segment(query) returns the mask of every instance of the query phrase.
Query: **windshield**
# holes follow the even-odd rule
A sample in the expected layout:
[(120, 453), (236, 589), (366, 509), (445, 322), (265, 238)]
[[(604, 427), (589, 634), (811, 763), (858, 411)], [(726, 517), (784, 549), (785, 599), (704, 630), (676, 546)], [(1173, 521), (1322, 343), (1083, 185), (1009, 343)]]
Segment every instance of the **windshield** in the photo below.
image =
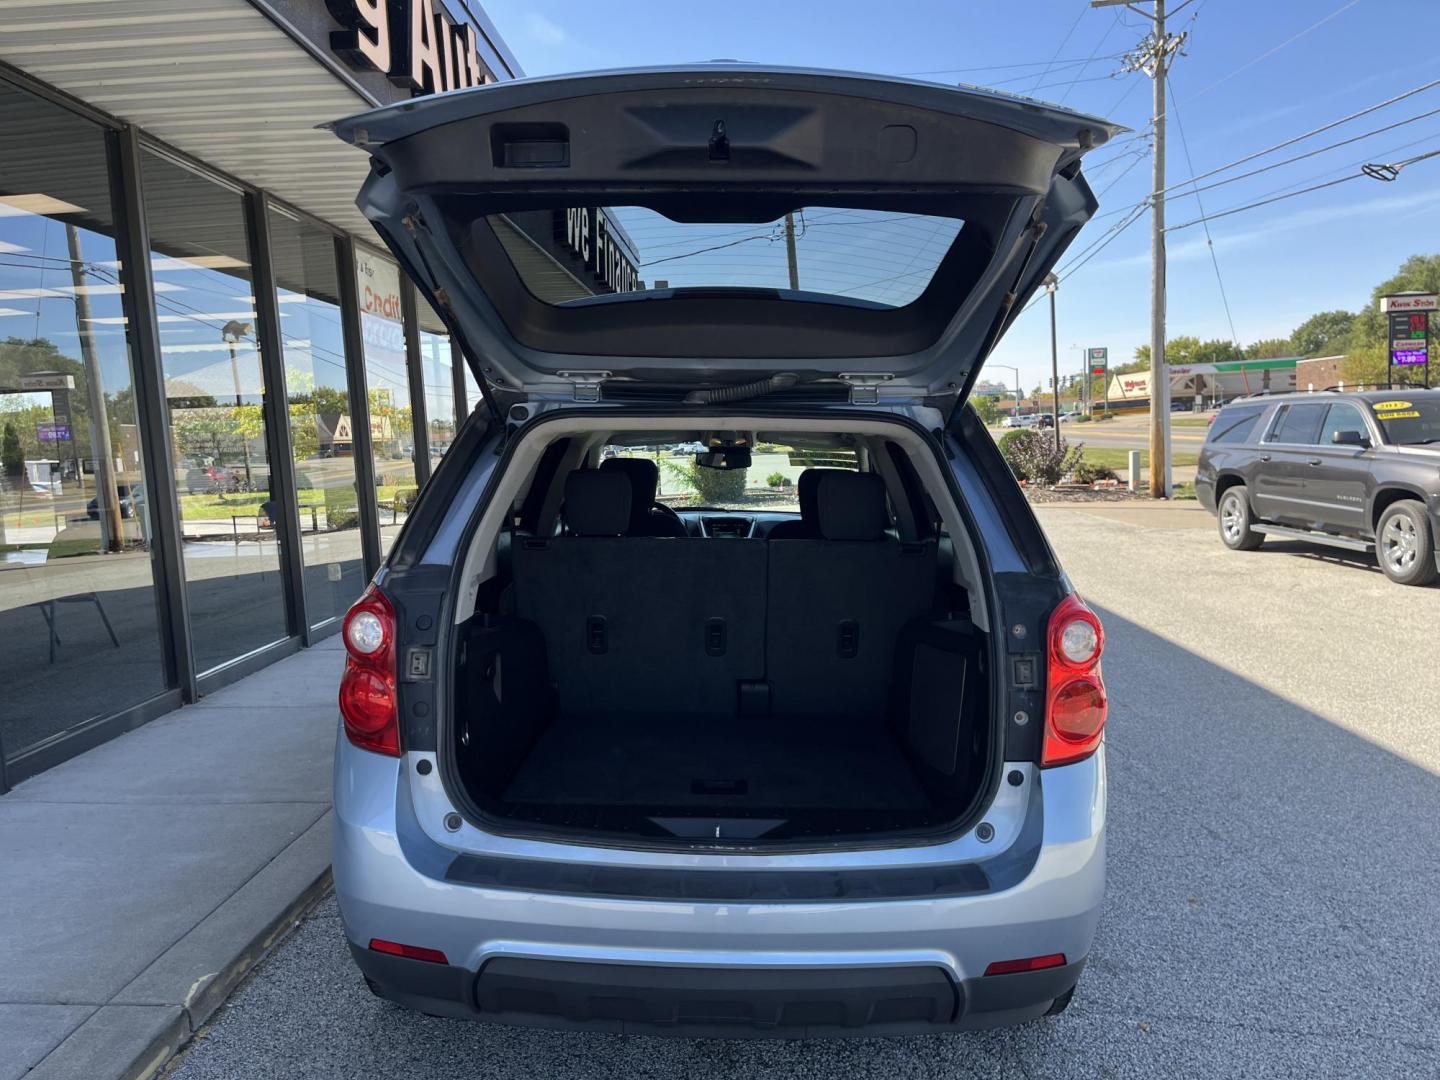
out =
[(1440, 399), (1430, 398), (1419, 401), (1415, 395), (1408, 398), (1397, 396), (1396, 398), (1373, 402), (1371, 408), (1385, 434), (1387, 441), (1393, 444), (1407, 445), (1440, 444)]
[(761, 439), (754, 444), (750, 468), (734, 470), (715, 469), (696, 465), (696, 454), (706, 449), (700, 442), (635, 445), (607, 445), (602, 452), (602, 460), (617, 457), (646, 457), (659, 463), (658, 501), (675, 509), (704, 508), (729, 510), (799, 512), (797, 481), (802, 472), (810, 468), (859, 469), (859, 457), (854, 447), (804, 447)]

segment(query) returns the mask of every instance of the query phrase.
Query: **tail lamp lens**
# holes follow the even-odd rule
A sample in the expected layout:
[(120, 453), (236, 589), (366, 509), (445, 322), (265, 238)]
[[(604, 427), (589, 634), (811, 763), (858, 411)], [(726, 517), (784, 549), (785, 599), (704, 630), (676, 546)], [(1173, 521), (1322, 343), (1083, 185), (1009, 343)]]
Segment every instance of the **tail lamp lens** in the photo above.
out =
[(395, 651), (396, 622), (393, 608), (388, 599), (372, 585), (348, 612), (343, 623), (343, 637), (347, 652), (346, 666), (340, 683), (339, 702), (346, 736), (356, 747), (391, 756), (400, 756)]
[(1049, 621), (1046, 716), (1041, 755), (1041, 766), (1061, 765), (1081, 760), (1093, 754), (1101, 743), (1108, 707), (1100, 661), (1104, 646), (1103, 628), (1094, 613), (1073, 593), (1057, 606)]
[(372, 655), (380, 650), (385, 644), (385, 629), (381, 620), (374, 612), (367, 610), (357, 610), (349, 621), (345, 629), (347, 646), (351, 651), (366, 656)]

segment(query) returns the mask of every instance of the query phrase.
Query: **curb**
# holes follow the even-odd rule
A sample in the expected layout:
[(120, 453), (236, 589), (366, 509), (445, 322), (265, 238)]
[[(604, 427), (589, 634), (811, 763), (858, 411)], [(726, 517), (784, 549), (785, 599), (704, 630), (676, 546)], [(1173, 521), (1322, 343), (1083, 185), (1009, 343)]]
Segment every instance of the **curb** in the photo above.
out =
[(239, 889), (49, 1052), (26, 1076), (28, 1080), (147, 1080), (162, 1073), (261, 960), (294, 929), (331, 887), (329, 835), (331, 815), (328, 810)]

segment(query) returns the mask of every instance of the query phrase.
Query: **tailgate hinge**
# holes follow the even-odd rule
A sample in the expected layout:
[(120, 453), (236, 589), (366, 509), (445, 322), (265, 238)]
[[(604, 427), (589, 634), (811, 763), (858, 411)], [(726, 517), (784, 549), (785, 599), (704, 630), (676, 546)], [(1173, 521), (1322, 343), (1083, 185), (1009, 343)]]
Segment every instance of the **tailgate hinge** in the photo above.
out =
[(850, 385), (850, 404), (879, 404), (879, 386), (893, 379), (894, 375), (887, 373), (840, 373), (839, 378)]
[(578, 402), (599, 402), (602, 383), (613, 375), (610, 371), (562, 371), (558, 373), (560, 378), (570, 381), (573, 385), (573, 401)]

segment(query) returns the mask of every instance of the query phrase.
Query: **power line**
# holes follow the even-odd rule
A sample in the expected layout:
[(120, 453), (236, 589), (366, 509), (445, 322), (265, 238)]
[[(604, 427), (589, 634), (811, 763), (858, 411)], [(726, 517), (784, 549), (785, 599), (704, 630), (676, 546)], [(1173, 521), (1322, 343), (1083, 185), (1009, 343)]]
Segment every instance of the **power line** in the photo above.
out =
[(1253, 177), (1264, 173), (1374, 136), (1440, 114), (1440, 107), (1392, 124), (1363, 133), (1278, 162), (1203, 186), (1198, 186), (1187, 193), (1179, 193), (1177, 197), (1194, 194)]
[(1093, 62), (1096, 55), (1119, 23), (1119, 14), (1118, 11), (1092, 51), (1091, 59), (1077, 69), (1076, 79), (1072, 80), (1058, 101), (1063, 104), (1079, 78), (1079, 74), (1089, 63)]
[(1119, 59), (1124, 53), (1115, 53), (1100, 57), (1093, 56), (1083, 60), (1078, 58), (1061, 61), (1057, 60), (1048, 61), (1030, 61), (1017, 63), (943, 69), (935, 69), (897, 73), (901, 76), (912, 76), (936, 74), (956, 74), (980, 71), (1003, 70), (1028, 67), (1032, 68), (1049, 66), (1068, 67), (1076, 65), (1084, 65), (1098, 60)]
[(1401, 171), (1410, 165), (1436, 157), (1440, 157), (1440, 149), (1435, 149), (1399, 162), (1380, 164), (1367, 164), (1358, 172), (1307, 187), (1285, 194), (1263, 199), (1208, 215), (1204, 215), (1172, 227), (1166, 231), (1173, 231), (1260, 207), (1273, 204), (1291, 198), (1332, 187), (1357, 179), (1368, 178), (1387, 182), (1395, 180)]
[(1164, 192), (1152, 192), (1152, 195), (1162, 194), (1179, 187), (1183, 187), (1295, 144), (1306, 139), (1322, 133), (1401, 101), (1440, 86), (1440, 80), (1433, 80), (1381, 102), (1278, 143), (1202, 173), (1190, 177), (1166, 188)]
[[(1207, 222), (1203, 222), (1207, 246), (1215, 273), (1220, 294), (1230, 330), (1232, 340), (1238, 351), (1241, 348), (1218, 261), (1218, 256), (1216, 252)], [(1188, 168), (1193, 172), (1194, 168), (1177, 101), (1174, 97), (1172, 88), (1170, 110), (1175, 112), (1175, 118)], [(1192, 193), (1197, 199), (1197, 206), (1203, 216), (1204, 213), (1203, 202), (1200, 198), (1200, 188), (1196, 187)]]
[(1284, 48), (1357, 5), (1361, 0), (1348, 0), (1342, 6), (1264, 53), (1209, 84), (1191, 97), (1192, 101), (1246, 70), (1267, 59)]
[(1069, 41), (1087, 9), (1081, 6), (1074, 21), (1070, 26), (1060, 44), (1049, 62), (1036, 80), (1036, 84), (1032, 91), (1039, 88), (1045, 77), (1048, 76), (1061, 52)]

